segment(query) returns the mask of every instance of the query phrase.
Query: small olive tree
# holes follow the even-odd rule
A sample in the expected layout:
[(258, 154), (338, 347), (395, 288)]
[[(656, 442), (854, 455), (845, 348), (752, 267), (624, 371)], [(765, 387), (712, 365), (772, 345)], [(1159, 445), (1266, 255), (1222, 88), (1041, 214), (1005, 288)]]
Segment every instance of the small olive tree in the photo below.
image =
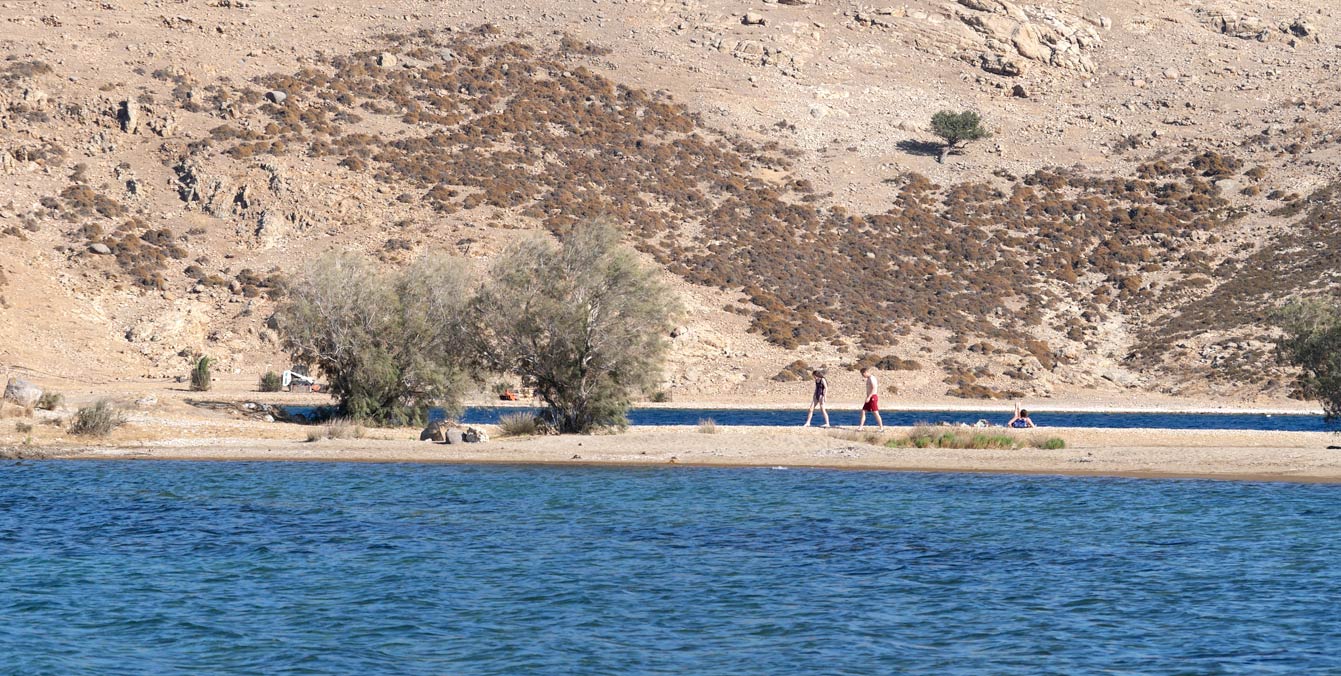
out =
[(989, 137), (990, 133), (983, 125), (980, 115), (973, 111), (965, 111), (957, 113), (948, 110), (944, 110), (934, 114), (931, 120), (931, 131), (944, 140), (938, 160), (942, 163), (951, 151), (959, 149), (968, 142)]
[(527, 381), (546, 405), (546, 418), (562, 433), (583, 433), (597, 427), (623, 426), (634, 395), (648, 391), (660, 380), (666, 348), (666, 341), (677, 306), (668, 290), (619, 241), (619, 233), (607, 224), (579, 226), (556, 243), (542, 237), (519, 242), (500, 256), (479, 292), (472, 316), (479, 318), (474, 333), (482, 366), (493, 371), (515, 373)]
[(331, 254), (309, 263), (289, 286), (286, 302), (276, 311), (276, 325), (295, 361), (319, 368), (329, 382), (329, 390), (338, 402), (339, 415), (371, 423), (402, 425), (423, 423), (431, 406), (441, 406), (451, 414), (459, 414), (468, 371), (468, 346), (463, 330), (471, 283), (463, 262), (452, 259), (428, 257), (401, 271), (383, 271), (363, 257), (350, 254)]
[(1341, 305), (1317, 299), (1292, 302), (1273, 315), (1286, 335), (1278, 344), (1278, 359), (1301, 370), (1296, 380), (1304, 396), (1321, 402), (1328, 420), (1341, 417)]

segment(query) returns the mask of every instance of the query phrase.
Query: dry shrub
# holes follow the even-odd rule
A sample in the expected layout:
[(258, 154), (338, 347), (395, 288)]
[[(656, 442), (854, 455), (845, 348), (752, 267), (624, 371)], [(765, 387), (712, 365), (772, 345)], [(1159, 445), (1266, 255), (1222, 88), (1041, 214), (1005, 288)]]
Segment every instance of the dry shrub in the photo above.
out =
[(43, 393), (36, 404), (36, 408), (49, 411), (55, 411), (63, 404), (64, 398), (62, 394), (54, 392), (48, 391)]
[(500, 415), (498, 423), (500, 436), (506, 437), (513, 436), (533, 436), (539, 434), (542, 428), (541, 423), (534, 414), (523, 412), (517, 412)]
[(882, 445), (886, 443), (886, 437), (883, 433), (872, 430), (847, 430), (834, 430), (830, 431), (830, 436), (846, 441), (857, 443), (862, 443), (872, 445)]
[[(1099, 332), (1104, 312), (1141, 313), (1152, 326), (1151, 345), (1167, 344), (1168, 334), (1242, 323), (1228, 292), (1214, 298), (1219, 307), (1198, 310), (1197, 301), (1208, 292), (1177, 284), (1193, 273), (1231, 284), (1237, 275), (1275, 269), (1271, 263), (1221, 266), (1223, 255), (1192, 264), (1181, 259), (1204, 249), (1224, 226), (1242, 216), (1220, 194), (1213, 181), (1243, 170), (1243, 160), (1218, 152), (1190, 152), (1143, 163), (1127, 174), (1102, 175), (1075, 168), (1045, 168), (1023, 176), (1003, 174), (999, 183), (973, 181), (943, 186), (913, 172), (889, 179), (897, 194), (883, 213), (851, 213), (794, 175), (775, 182), (758, 178), (760, 167), (792, 172), (791, 149), (755, 144), (706, 128), (692, 111), (663, 95), (623, 86), (575, 63), (603, 50), (566, 35), (555, 50), (503, 39), (495, 28), (442, 32), (388, 35), (366, 51), (317, 58), (297, 71), (261, 77), (256, 85), (217, 93), (255, 106), (238, 108), (243, 118), (212, 130), (213, 142), (236, 158), (281, 151), (327, 158), (418, 198), (441, 214), (492, 205), (533, 220), (557, 235), (599, 216), (618, 222), (641, 251), (692, 283), (744, 292), (748, 304), (731, 308), (750, 317), (751, 330), (779, 346), (794, 347), (843, 335), (871, 350), (890, 345), (901, 330), (916, 326), (1003, 345), (1036, 337), (1046, 309), (1058, 309), (1071, 342)], [(423, 68), (378, 69), (374, 58), (383, 50), (422, 59)], [(359, 124), (354, 112), (415, 124), (405, 134), (373, 131), (381, 125)], [(270, 87), (294, 94), (285, 106), (261, 104), (261, 92)], [(688, 243), (675, 236), (681, 223), (702, 223), (702, 236)], [(1294, 198), (1280, 215), (1296, 217), (1318, 201)], [(97, 198), (80, 192), (74, 206), (97, 211)], [(137, 283), (159, 284), (147, 262)], [(881, 370), (913, 369), (913, 362), (897, 362)], [(992, 396), (991, 391), (969, 387), (965, 396)], [(1268, 259), (1292, 248), (1267, 246)], [(1255, 181), (1265, 175), (1255, 167), (1245, 175)]]
[(716, 434), (718, 431), (717, 423), (711, 418), (700, 419), (698, 423), (697, 432), (705, 434)]
[(114, 430), (127, 422), (125, 415), (109, 400), (104, 399), (98, 401), (92, 406), (80, 408), (72, 418), (68, 431), (71, 435), (102, 437), (106, 436)]
[(259, 391), (264, 392), (279, 392), (282, 388), (282, 376), (278, 373), (273, 371), (269, 371), (260, 377), (258, 384)]
[(307, 442), (315, 442), (323, 439), (363, 439), (366, 435), (366, 429), (350, 418), (338, 418), (330, 420), (323, 428), (308, 431)]
[(773, 376), (772, 380), (779, 382), (793, 382), (807, 379), (811, 377), (812, 368), (803, 360), (796, 360), (782, 369), (779, 373)]

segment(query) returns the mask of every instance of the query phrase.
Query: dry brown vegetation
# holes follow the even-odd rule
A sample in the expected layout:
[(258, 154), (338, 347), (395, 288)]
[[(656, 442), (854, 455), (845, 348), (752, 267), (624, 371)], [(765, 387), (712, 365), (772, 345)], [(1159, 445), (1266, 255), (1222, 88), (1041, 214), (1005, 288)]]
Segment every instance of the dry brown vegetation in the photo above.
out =
[[(1277, 190), (1266, 197), (1281, 204), (1276, 216), (1301, 222), (1274, 242), (1227, 257), (1216, 249), (1241, 214), (1216, 182), (1231, 178), (1244, 195), (1257, 195), (1269, 169), (1216, 150), (1154, 157), (1124, 175), (1099, 175), (1077, 167), (1042, 169), (1019, 177), (1000, 171), (994, 179), (941, 186), (914, 172), (888, 179), (897, 190), (888, 210), (855, 214), (797, 174), (794, 151), (773, 142), (760, 144), (716, 131), (666, 95), (625, 87), (579, 64), (603, 48), (564, 35), (552, 49), (511, 41), (487, 24), (472, 30), (391, 35), (376, 49), (309, 59), (303, 68), (240, 85), (226, 80), (201, 85), (166, 69), (153, 76), (174, 88), (171, 100), (157, 104), (218, 118), (210, 134), (167, 161), (184, 168), (196, 156), (306, 156), (376, 178), (402, 203), (423, 203), (442, 215), (468, 211), (537, 223), (559, 235), (582, 221), (603, 218), (619, 223), (639, 249), (690, 282), (743, 293), (749, 303), (727, 307), (750, 316), (751, 330), (781, 347), (852, 340), (862, 356), (847, 367), (916, 371), (924, 364), (888, 354), (902, 339), (927, 330), (948, 336), (952, 356), (994, 356), (1001, 364), (1032, 359), (1045, 372), (1073, 362), (1076, 351), (1093, 348), (1114, 314), (1134, 318), (1141, 340), (1127, 361), (1137, 367), (1167, 367), (1170, 343), (1211, 331), (1243, 331), (1225, 341), (1212, 375), (1274, 387), (1267, 335), (1258, 328), (1277, 295), (1286, 290), (1321, 289), (1336, 281), (1334, 258), (1341, 235), (1332, 187), (1305, 198)], [(75, 242), (108, 245), (120, 269), (137, 287), (161, 290), (179, 270), (189, 284), (234, 288), (245, 297), (282, 293), (283, 280), (274, 272), (211, 270), (204, 259), (186, 263), (182, 237), (165, 228), (152, 228), (75, 172), (70, 187), (42, 201), (49, 217), (75, 224)], [(1030, 381), (1036, 374), (1013, 367), (992, 372), (953, 357), (940, 363), (949, 395), (974, 398), (1011, 398), (1025, 392), (985, 380)], [(383, 259), (399, 262), (420, 240), (400, 235), (384, 239)], [(45, 64), (21, 61), (0, 71), (5, 83), (51, 71)], [(58, 145), (14, 149), (32, 158), (64, 156)], [(1298, 143), (1332, 143), (1333, 133), (1302, 128)], [(774, 380), (805, 379), (810, 367), (797, 361)], [(397, 67), (379, 66), (382, 51), (397, 55)]]
[[(884, 213), (860, 215), (812, 201), (806, 180), (767, 182), (750, 173), (761, 168), (789, 171), (790, 159), (776, 144), (758, 146), (708, 130), (687, 109), (663, 98), (625, 87), (535, 47), (494, 39), (487, 28), (468, 34), (396, 36), (391, 49), (416, 62), (415, 68), (381, 68), (373, 51), (333, 57), (296, 73), (266, 77), (258, 85), (288, 94), (285, 104), (263, 103), (255, 110), (269, 119), (246, 132), (235, 122), (216, 127), (212, 138), (222, 151), (241, 158), (264, 152), (331, 156), (350, 170), (373, 172), (381, 180), (420, 186), (422, 198), (444, 214), (486, 206), (517, 211), (561, 234), (580, 220), (604, 216), (622, 222), (643, 250), (690, 281), (744, 292), (754, 304), (752, 329), (784, 348), (850, 335), (869, 347), (885, 346), (919, 326), (951, 331), (958, 338), (993, 337), (1007, 353), (1036, 356), (1049, 369), (1057, 363), (1050, 346), (1034, 339), (1035, 329), (1050, 319), (1072, 340), (1083, 341), (1108, 311), (1151, 307), (1182, 278), (1202, 271), (1197, 256), (1201, 244), (1233, 216), (1212, 180), (1238, 172), (1243, 162), (1209, 151), (1181, 163), (1161, 161), (1143, 165), (1133, 178), (1104, 178), (1069, 169), (1042, 170), (1004, 185), (976, 183), (940, 187), (915, 174), (903, 176), (894, 206)], [(392, 138), (350, 126), (359, 115), (383, 115), (413, 126), (410, 135)], [(1081, 311), (1057, 318), (1048, 309), (1079, 300)], [(689, 242), (680, 233), (694, 223), (703, 233)]]

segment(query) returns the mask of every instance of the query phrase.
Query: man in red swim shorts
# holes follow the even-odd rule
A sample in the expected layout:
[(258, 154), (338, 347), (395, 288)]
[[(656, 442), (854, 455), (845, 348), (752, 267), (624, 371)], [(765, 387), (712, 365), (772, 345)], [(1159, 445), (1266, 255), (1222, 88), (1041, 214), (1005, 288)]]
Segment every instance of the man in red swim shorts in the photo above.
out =
[(885, 428), (879, 411), (878, 382), (876, 378), (870, 371), (870, 367), (863, 367), (860, 372), (865, 381), (865, 400), (861, 412), (861, 416), (858, 429), (864, 428), (867, 412), (871, 412), (881, 431)]

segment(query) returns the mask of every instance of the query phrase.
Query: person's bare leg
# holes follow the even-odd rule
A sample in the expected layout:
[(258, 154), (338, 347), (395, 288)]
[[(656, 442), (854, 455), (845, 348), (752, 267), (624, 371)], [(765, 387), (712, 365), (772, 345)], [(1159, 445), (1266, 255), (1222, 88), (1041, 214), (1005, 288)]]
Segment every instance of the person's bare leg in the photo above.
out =
[(864, 408), (863, 408), (860, 415), (860, 419), (858, 428), (859, 430), (864, 428), (866, 417), (866, 412)]
[(819, 407), (824, 419), (824, 423), (823, 427), (827, 428), (830, 427), (830, 422), (829, 417), (826, 406), (822, 401), (819, 405)]
[[(806, 421), (803, 427), (810, 427), (811, 423), (816, 404), (813, 401), (809, 409)], [(826, 417), (827, 420), (827, 414)]]
[(883, 431), (884, 427), (881, 415), (878, 411), (874, 411), (873, 414), (875, 420), (880, 430)]

